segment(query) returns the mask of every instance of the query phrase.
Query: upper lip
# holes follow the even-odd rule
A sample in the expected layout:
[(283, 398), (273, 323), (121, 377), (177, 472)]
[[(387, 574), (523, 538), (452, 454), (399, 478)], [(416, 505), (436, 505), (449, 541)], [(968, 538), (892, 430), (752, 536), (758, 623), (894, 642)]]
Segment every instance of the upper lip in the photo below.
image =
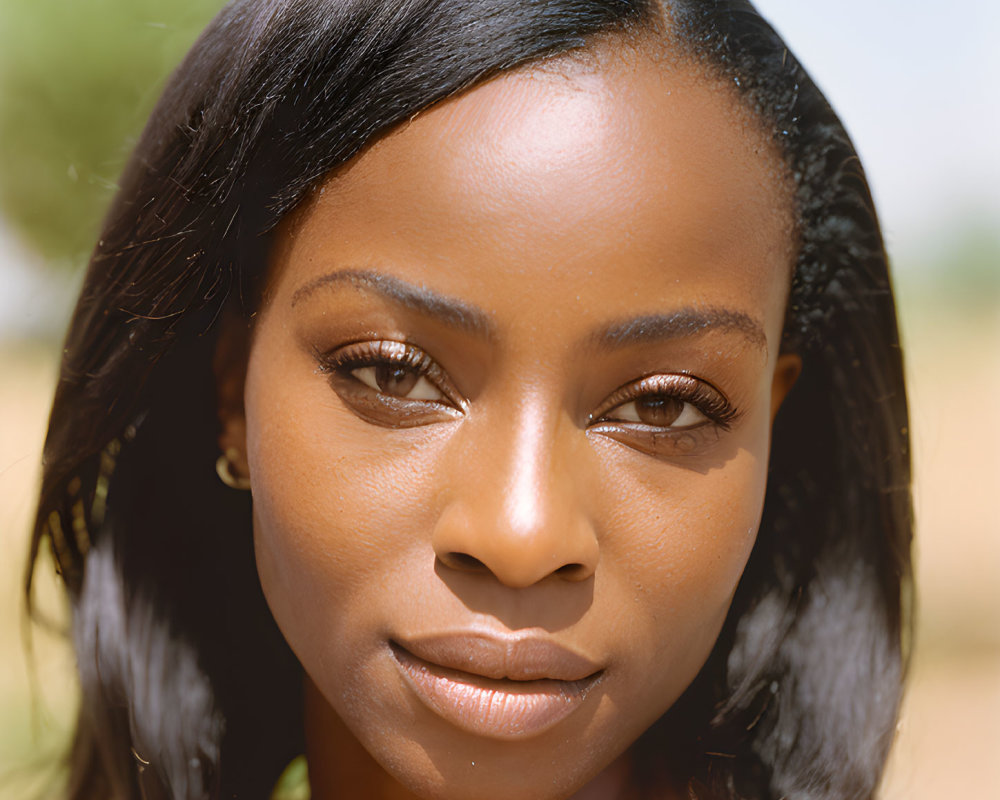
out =
[(405, 638), (393, 637), (392, 643), (404, 649), (417, 658), (438, 666), (487, 678), (524, 681), (548, 679), (564, 681), (578, 681), (592, 676), (601, 671), (601, 666), (588, 658), (550, 639), (535, 635), (502, 635), (476, 631)]

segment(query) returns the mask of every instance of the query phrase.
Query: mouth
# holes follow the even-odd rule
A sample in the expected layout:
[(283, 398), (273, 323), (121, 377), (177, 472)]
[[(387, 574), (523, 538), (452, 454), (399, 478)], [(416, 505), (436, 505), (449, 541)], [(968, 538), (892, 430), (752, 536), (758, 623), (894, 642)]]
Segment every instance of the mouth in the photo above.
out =
[(535, 638), (508, 639), (478, 634), (464, 634), (433, 637), (406, 641), (390, 640), (390, 648), (406, 682), (424, 704), (442, 718), (465, 731), (490, 738), (511, 740), (531, 737), (552, 728), (580, 707), (591, 689), (599, 683), (604, 671), (593, 662), (555, 643)]

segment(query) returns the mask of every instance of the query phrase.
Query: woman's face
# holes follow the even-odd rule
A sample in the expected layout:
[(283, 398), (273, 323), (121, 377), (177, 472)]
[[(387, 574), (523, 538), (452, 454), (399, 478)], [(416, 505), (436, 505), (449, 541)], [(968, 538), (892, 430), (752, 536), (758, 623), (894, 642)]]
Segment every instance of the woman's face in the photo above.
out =
[(722, 625), (757, 532), (764, 496), (772, 418), (798, 367), (778, 351), (794, 240), (788, 188), (773, 148), (727, 90), (687, 69), (621, 53), (504, 75), (417, 116), (334, 176), (280, 231), (267, 296), (255, 325), (245, 386), (245, 443), (253, 494), (255, 547), (262, 586), (275, 618), (307, 675), (307, 735), (317, 796), (337, 779), (325, 765), (360, 744), (391, 777), (419, 795), (460, 798), (563, 797), (585, 785), (674, 703), (705, 662)]

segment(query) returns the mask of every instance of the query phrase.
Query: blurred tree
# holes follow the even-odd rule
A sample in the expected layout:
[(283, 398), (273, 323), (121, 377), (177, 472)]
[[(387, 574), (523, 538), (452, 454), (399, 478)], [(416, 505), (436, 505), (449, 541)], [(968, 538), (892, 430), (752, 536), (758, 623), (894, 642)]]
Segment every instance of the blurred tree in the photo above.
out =
[(0, 210), (13, 228), (53, 265), (76, 265), (90, 252), (98, 226), (115, 188), (115, 182), (166, 79), (200, 31), (223, 4), (222, 0), (0, 0)]
[(935, 308), (948, 307), (965, 315), (1000, 315), (1000, 228), (997, 217), (987, 205), (969, 201), (955, 205), (952, 213), (940, 220), (907, 256), (905, 268), (896, 272), (896, 284), (905, 299), (904, 305), (917, 309), (918, 317)]

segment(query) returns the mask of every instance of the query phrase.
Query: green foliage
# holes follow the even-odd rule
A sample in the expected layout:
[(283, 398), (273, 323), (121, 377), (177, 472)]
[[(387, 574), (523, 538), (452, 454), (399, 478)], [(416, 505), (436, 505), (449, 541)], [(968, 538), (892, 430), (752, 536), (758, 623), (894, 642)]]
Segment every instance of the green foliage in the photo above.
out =
[(54, 263), (73, 265), (86, 256), (95, 241), (98, 226), (115, 188), (115, 182), (166, 79), (201, 30), (222, 5), (222, 0), (0, 0), (0, 211), (25, 240)]
[(911, 254), (904, 267), (896, 271), (896, 284), (905, 302), (917, 315), (937, 313), (945, 306), (968, 315), (996, 315), (1000, 310), (1000, 229), (993, 211), (984, 206), (961, 209), (952, 217), (943, 221), (925, 240), (921, 249)]
[(959, 232), (945, 241), (950, 245), (950, 252), (938, 254), (937, 271), (959, 292), (981, 300), (996, 302), (1000, 296), (1000, 232), (997, 228), (997, 220), (975, 219), (967, 222)]

